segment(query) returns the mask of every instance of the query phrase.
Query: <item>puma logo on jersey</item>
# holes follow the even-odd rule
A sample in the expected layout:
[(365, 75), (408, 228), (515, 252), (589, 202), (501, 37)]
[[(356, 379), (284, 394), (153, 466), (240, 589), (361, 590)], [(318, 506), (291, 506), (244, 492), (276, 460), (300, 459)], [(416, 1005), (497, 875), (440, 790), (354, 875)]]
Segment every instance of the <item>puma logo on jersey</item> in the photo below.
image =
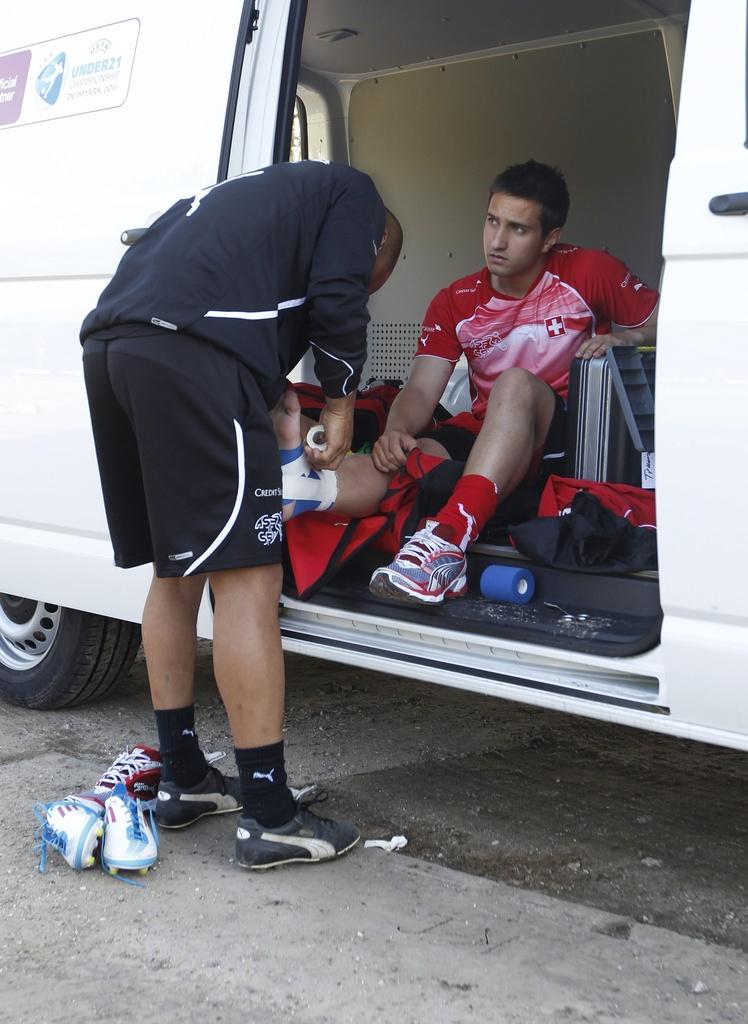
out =
[(422, 328), (422, 334), (419, 340), (419, 343), (426, 346), (429, 334), (435, 332), (441, 332), (442, 328), (438, 323), (433, 325), (424, 325)]

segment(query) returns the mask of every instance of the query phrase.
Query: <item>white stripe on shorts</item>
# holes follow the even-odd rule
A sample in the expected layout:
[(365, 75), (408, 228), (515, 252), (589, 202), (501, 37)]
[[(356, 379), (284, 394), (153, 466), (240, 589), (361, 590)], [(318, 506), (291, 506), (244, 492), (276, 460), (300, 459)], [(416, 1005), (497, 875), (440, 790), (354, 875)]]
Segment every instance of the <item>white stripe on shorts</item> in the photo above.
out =
[(237, 456), (238, 482), (236, 499), (230, 516), (223, 528), (202, 555), (195, 559), (182, 575), (187, 576), (193, 573), (216, 549), (223, 541), (232, 528), (238, 516), (244, 495), (245, 481), (244, 446), (242, 431), (238, 422), (234, 419), (234, 423), (237, 445)]

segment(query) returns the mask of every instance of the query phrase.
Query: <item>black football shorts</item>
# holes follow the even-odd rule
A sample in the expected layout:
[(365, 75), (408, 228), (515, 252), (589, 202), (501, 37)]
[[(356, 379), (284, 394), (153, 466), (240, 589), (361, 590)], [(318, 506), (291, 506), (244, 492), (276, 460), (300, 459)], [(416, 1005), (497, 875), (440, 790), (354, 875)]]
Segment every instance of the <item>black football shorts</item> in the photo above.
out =
[[(565, 400), (555, 392), (555, 405), (550, 425), (542, 448), (535, 452), (525, 482), (542, 481), (544, 477), (559, 470), (565, 455), (565, 446), (567, 413)], [(439, 442), (447, 451), (450, 458), (457, 461), (466, 462), (479, 433), (482, 423), (469, 413), (461, 413), (450, 419), (440, 422), (434, 427), (419, 433), (418, 438), (430, 438)]]
[(174, 577), (281, 562), (282, 482), (277, 445), (267, 408), (250, 371), (230, 354), (187, 334), (161, 332), (106, 341), (91, 335), (83, 348), (84, 373), (106, 512), (117, 566), (127, 568), (154, 561), (158, 577)]

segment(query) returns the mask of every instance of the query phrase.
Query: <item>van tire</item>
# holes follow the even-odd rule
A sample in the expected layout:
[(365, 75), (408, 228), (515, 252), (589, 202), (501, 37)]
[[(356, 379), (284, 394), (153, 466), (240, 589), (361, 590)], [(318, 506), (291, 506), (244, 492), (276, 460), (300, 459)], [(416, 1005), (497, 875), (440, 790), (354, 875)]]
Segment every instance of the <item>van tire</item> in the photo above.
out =
[[(140, 645), (140, 627), (136, 624), (41, 602), (29, 601), (0, 593), (0, 697), (19, 706), (36, 709), (56, 709), (79, 705), (103, 698), (129, 673)], [(37, 653), (42, 645), (36, 640), (36, 651), (23, 650), (27, 645), (34, 646), (33, 637), (43, 636), (47, 626), (53, 635), (43, 653)], [(12, 640), (25, 626), (29, 627), (20, 640)], [(41, 631), (27, 632), (39, 622), (43, 624)], [(11, 630), (11, 622), (18, 627), (15, 633)]]

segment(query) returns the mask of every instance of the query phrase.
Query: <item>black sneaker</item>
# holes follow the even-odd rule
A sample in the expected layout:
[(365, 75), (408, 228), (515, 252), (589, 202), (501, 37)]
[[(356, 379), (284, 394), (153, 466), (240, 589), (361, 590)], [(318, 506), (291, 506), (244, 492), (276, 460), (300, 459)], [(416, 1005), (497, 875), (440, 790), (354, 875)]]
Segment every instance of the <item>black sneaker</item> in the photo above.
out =
[(350, 821), (335, 821), (312, 814), (307, 804), (297, 804), (297, 813), (287, 824), (272, 828), (265, 827), (252, 818), (242, 816), (238, 823), (236, 841), (236, 861), (243, 868), (260, 870), (291, 863), (316, 863), (340, 857), (354, 847), (360, 837), (358, 830)]
[(159, 786), (156, 819), (159, 826), (165, 828), (184, 828), (204, 816), (234, 812), (241, 810), (241, 798), (238, 778), (225, 776), (216, 768), (210, 767), (204, 778), (193, 787), (183, 788), (172, 782), (161, 782)]

